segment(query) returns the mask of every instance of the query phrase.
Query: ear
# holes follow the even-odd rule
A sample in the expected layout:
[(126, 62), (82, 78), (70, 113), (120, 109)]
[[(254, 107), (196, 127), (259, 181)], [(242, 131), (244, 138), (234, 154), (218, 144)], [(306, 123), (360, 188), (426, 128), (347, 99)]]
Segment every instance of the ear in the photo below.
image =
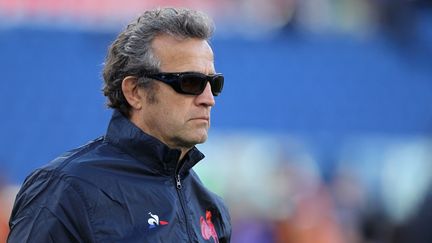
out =
[(121, 88), (126, 99), (133, 109), (137, 109), (138, 110), (142, 108), (142, 104), (141, 102), (143, 97), (141, 97), (139, 90), (138, 81), (136, 77), (130, 76), (128, 76), (123, 79)]

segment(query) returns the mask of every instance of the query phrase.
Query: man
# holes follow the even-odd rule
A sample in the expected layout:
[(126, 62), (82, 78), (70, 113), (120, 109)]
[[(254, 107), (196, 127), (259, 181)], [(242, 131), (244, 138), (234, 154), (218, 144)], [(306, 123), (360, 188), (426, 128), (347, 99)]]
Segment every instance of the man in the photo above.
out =
[(205, 141), (210, 124), (210, 112), (215, 103), (214, 97), (222, 91), (224, 77), (214, 71), (213, 54), (208, 42), (214, 28), (206, 15), (191, 10), (166, 8), (146, 12), (128, 26), (116, 39), (109, 50), (104, 69), (104, 93), (108, 98), (108, 104), (114, 111), (106, 135), (59, 157), (46, 166), (34, 172), (27, 178), (16, 199), (10, 222), (10, 234), (7, 242), (196, 242), (229, 242), (231, 233), (230, 217), (221, 199), (206, 189), (191, 168), (204, 157), (194, 146)]

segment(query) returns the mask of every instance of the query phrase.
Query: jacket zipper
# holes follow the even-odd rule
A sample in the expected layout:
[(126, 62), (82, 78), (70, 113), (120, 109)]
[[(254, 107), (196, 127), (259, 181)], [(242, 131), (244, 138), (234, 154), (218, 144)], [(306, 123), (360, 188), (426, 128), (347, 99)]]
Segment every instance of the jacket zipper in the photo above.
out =
[(182, 187), (180, 179), (180, 175), (177, 175), (176, 178), (176, 186), (179, 191), (180, 189), (181, 191)]
[(184, 198), (182, 192), (181, 193), (182, 186), (181, 181), (180, 174), (177, 174), (175, 177), (176, 183), (176, 187), (182, 209), (182, 210), (184, 214), (185, 221), (187, 234), (189, 238), (189, 241), (191, 241), (192, 237), (191, 238), (190, 228), (187, 216)]

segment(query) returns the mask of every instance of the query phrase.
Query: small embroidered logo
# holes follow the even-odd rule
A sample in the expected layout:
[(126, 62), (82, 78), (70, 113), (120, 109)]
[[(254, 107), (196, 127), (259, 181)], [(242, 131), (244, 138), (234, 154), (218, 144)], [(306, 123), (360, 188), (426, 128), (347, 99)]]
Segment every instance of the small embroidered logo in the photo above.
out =
[(167, 221), (163, 221), (161, 220), (160, 222), (159, 217), (158, 215), (153, 215), (150, 211), (149, 214), (151, 216), (148, 220), (149, 225), (149, 229), (152, 229), (160, 225), (167, 225), (168, 223)]
[(201, 231), (202, 235), (205, 240), (209, 240), (212, 237), (215, 243), (219, 243), (218, 237), (213, 223), (212, 222), (211, 218), (212, 216), (211, 212), (208, 210), (206, 210), (206, 216), (205, 220), (203, 216), (200, 217), (200, 219)]

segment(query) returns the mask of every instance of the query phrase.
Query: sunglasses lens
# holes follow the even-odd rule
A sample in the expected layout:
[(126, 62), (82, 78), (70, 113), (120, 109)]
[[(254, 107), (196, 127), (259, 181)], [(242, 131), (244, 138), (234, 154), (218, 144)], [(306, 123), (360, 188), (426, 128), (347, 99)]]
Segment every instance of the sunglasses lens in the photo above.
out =
[(214, 96), (218, 96), (221, 92), (223, 88), (224, 82), (224, 77), (221, 75), (218, 75), (214, 76), (211, 82), (211, 84), (212, 92)]
[(189, 94), (198, 95), (202, 93), (205, 88), (207, 82), (204, 76), (200, 76), (192, 74), (188, 75), (184, 75), (181, 77), (180, 84), (182, 91)]

